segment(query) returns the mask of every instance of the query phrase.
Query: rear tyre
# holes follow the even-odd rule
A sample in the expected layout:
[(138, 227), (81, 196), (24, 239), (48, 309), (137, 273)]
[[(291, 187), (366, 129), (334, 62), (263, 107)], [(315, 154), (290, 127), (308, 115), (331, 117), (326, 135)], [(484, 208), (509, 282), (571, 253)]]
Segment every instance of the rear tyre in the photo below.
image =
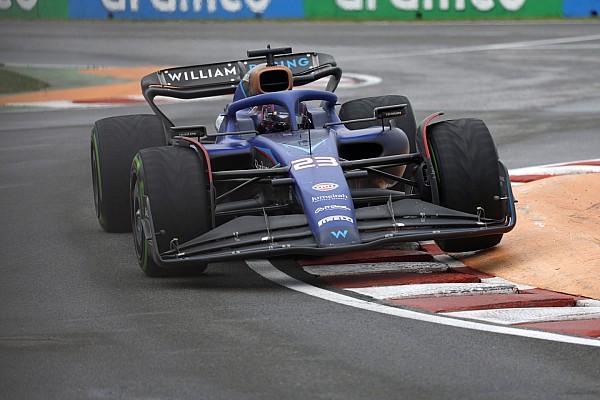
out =
[[(342, 105), (339, 112), (339, 116), (341, 120), (347, 120), (373, 117), (373, 111), (375, 107), (379, 107), (402, 104), (407, 104), (407, 115), (393, 119), (397, 127), (404, 131), (409, 140), (411, 154), (416, 152), (415, 137), (417, 126), (416, 121), (412, 107), (407, 97), (399, 95), (388, 95), (386, 96), (380, 96), (364, 98), (348, 101)], [(374, 126), (379, 125), (379, 121), (372, 121), (370, 122), (357, 122), (344, 125), (349, 129), (352, 130), (362, 129)], [(389, 119), (385, 119), (385, 123), (388, 123)]]
[[(408, 140), (410, 153), (416, 153), (416, 143), (415, 139), (417, 127), (415, 116), (410, 102), (407, 97), (399, 95), (388, 95), (384, 96), (380, 96), (356, 99), (342, 104), (339, 113), (340, 120), (347, 120), (367, 118), (373, 117), (374, 108), (378, 107), (402, 104), (407, 104), (407, 115), (397, 118), (393, 118), (395, 125), (404, 132)], [(380, 121), (369, 121), (367, 122), (358, 122), (346, 124), (346, 128), (353, 130), (368, 128), (374, 126), (380, 126)], [(412, 180), (415, 174), (414, 168), (408, 165), (401, 174), (406, 179)], [(408, 193), (414, 190), (412, 187), (405, 185), (403, 190)], [(388, 124), (391, 119), (385, 119), (383, 123)], [(398, 173), (392, 170), (386, 170), (393, 174)]]
[(129, 213), (129, 174), (131, 163), (135, 155), (139, 150), (150, 147), (163, 146), (167, 144), (167, 138), (164, 126), (159, 118), (153, 115), (129, 115), (102, 119), (96, 122), (91, 132), (91, 164), (93, 191), (96, 215), (101, 226), (106, 232), (128, 232), (131, 228)]
[[(483, 121), (476, 119), (457, 119), (459, 120), (444, 121), (431, 125), (427, 129), (427, 138), (437, 179), (441, 206), (477, 215), (479, 208), (483, 209), (483, 217), (495, 219), (503, 219), (504, 215), (502, 203), (496, 199), (501, 196), (501, 187), (498, 154), (490, 133)], [(503, 234), (460, 239), (439, 240), (435, 241), (443, 251), (454, 252), (474, 251), (495, 246), (501, 241)]]
[[(131, 169), (130, 191), (131, 219), (135, 249), (140, 267), (149, 276), (157, 277), (174, 276), (190, 276), (202, 273), (207, 268), (206, 263), (191, 266), (164, 268), (157, 264), (151, 256), (149, 246), (149, 239), (145, 238), (141, 218), (150, 212), (155, 231), (160, 233), (156, 235), (156, 245), (159, 253), (169, 250), (174, 239), (181, 244), (205, 233), (212, 227), (212, 214), (206, 161), (190, 148), (168, 146), (144, 149), (135, 156)], [(145, 195), (149, 198), (150, 210), (146, 210)]]

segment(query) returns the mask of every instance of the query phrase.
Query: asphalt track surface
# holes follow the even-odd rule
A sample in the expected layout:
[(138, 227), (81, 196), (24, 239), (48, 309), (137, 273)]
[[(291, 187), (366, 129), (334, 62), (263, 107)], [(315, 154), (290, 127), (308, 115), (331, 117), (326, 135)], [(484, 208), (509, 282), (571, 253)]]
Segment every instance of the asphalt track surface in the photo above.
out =
[[(286, 289), (258, 275), (243, 262), (214, 264), (199, 278), (149, 279), (137, 267), (129, 234), (103, 234), (94, 216), (89, 165), (89, 133), (94, 120), (113, 115), (150, 112), (145, 106), (100, 109), (0, 113), (0, 247), (0, 393), (2, 398), (247, 399), (315, 398), (332, 399), (507, 399), (597, 399), (600, 395), (600, 352), (598, 348), (476, 331), (401, 318), (337, 304)], [(419, 119), (441, 108), (451, 117), (473, 116), (486, 120), (492, 131), (501, 157), (510, 168), (599, 157), (600, 83), (600, 23), (588, 22), (427, 24), (359, 23), (312, 24), (302, 23), (165, 23), (43, 22), (1, 21), (0, 61), (7, 64), (124, 66), (204, 63), (237, 58), (250, 48), (290, 45), (297, 51), (314, 50), (334, 54), (345, 71), (380, 76), (384, 82), (357, 92), (350, 89), (338, 92), (341, 100), (384, 93), (404, 94), (410, 98)], [(167, 107), (183, 121), (210, 124), (223, 103), (204, 102)], [(280, 266), (289, 267), (289, 261), (279, 261)]]

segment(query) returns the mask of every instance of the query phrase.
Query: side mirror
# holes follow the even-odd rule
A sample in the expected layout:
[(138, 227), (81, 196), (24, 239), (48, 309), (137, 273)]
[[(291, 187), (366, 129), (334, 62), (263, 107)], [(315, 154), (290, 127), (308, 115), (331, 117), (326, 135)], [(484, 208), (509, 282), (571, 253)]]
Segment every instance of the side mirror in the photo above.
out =
[(192, 137), (200, 138), (206, 136), (207, 132), (206, 126), (202, 125), (195, 125), (191, 126), (174, 126), (169, 128), (172, 137), (178, 136), (181, 137), (185, 137), (194, 138)]
[(383, 106), (374, 108), (374, 118), (377, 119), (391, 118), (395, 118), (403, 116), (407, 114), (407, 104), (400, 104), (396, 105)]

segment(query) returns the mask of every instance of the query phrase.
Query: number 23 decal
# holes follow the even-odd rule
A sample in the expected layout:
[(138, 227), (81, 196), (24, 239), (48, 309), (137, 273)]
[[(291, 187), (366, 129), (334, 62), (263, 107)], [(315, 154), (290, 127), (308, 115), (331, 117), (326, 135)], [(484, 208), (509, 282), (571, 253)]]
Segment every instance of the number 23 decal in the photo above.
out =
[(325, 167), (334, 167), (339, 166), (338, 162), (335, 158), (331, 157), (318, 156), (313, 158), (305, 158), (294, 160), (291, 163), (293, 170), (299, 170), (308, 168)]

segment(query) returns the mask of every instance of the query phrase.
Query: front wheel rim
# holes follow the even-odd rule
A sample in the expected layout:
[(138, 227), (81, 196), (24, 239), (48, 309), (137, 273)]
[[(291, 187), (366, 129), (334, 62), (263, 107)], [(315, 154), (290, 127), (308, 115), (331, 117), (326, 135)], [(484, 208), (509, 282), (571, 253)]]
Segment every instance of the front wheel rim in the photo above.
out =
[(97, 217), (100, 217), (100, 206), (99, 208), (100, 200), (99, 196), (100, 190), (99, 190), (98, 167), (98, 162), (96, 153), (93, 148), (91, 153), (92, 163), (92, 174), (93, 194), (95, 206), (96, 214)]
[(136, 179), (132, 196), (132, 229), (134, 237), (134, 244), (136, 253), (138, 260), (142, 260), (143, 254), (143, 236), (142, 211), (138, 180)]

